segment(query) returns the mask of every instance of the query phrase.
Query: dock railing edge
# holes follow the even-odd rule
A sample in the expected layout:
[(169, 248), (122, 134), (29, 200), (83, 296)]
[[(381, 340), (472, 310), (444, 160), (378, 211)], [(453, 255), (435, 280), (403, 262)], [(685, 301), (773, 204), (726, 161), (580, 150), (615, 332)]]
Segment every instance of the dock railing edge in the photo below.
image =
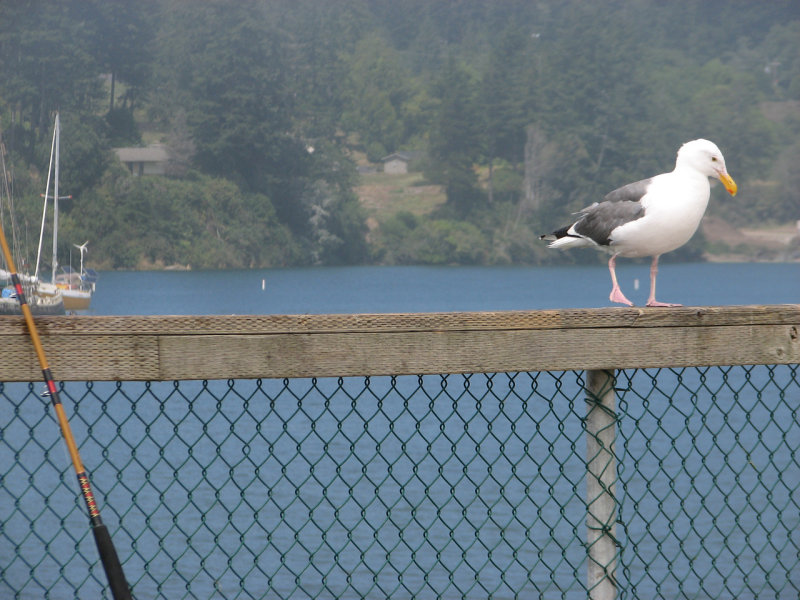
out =
[[(323, 315), (97, 317), (85, 316), (40, 318), (41, 337), (57, 380), (65, 381), (295, 378), (299, 377), (405, 375), (583, 370), (586, 395), (586, 506), (587, 592), (592, 600), (616, 599), (619, 544), (617, 537), (616, 454), (615, 378), (617, 369), (728, 365), (791, 364), (800, 362), (800, 305), (735, 307), (687, 307), (663, 309), (605, 309), (471, 313)], [(38, 381), (42, 375), (30, 344), (11, 343), (11, 336), (26, 335), (21, 319), (0, 316), (0, 338), (6, 336), (4, 358), (0, 367), (0, 381)]]
[[(581, 370), (800, 363), (800, 305), (761, 306), (580, 309), (537, 311), (348, 315), (147, 316), (94, 317), (90, 316), (42, 317), (36, 321), (55, 376), (61, 381), (100, 380), (137, 381), (150, 380), (287, 378)], [(0, 371), (0, 381), (36, 381), (41, 375), (31, 344), (12, 343), (8, 336), (27, 335), (20, 318), (0, 316), (0, 340), (6, 337)]]

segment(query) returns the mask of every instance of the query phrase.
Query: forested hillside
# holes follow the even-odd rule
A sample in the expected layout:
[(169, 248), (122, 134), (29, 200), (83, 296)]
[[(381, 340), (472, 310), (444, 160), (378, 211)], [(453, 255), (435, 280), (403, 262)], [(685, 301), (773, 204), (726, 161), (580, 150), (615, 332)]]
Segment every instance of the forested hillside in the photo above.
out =
[[(0, 129), (11, 171), (16, 212), (29, 253), (38, 231), (55, 111), (62, 115), (61, 189), (74, 197), (61, 205), (60, 235), (66, 254), (71, 243), (90, 240), (90, 264), (102, 268), (140, 268), (178, 264), (201, 268), (370, 263), (534, 263), (565, 258), (545, 250), (535, 237), (615, 187), (671, 168), (680, 144), (704, 136), (719, 144), (741, 192), (731, 200), (715, 189), (709, 211), (734, 225), (783, 223), (800, 217), (800, 5), (796, 0), (609, 1), (453, 0), (18, 0), (0, 3)], [(399, 150), (412, 152), (424, 185), (440, 185), (445, 199), (423, 213), (398, 210), (367, 229), (367, 214), (355, 191), (361, 179), (356, 166), (380, 166), (380, 158)], [(131, 177), (111, 148), (163, 142), (172, 156), (167, 176)], [(704, 243), (700, 235), (677, 256), (699, 257)], [(566, 259), (596, 260), (589, 254)]]

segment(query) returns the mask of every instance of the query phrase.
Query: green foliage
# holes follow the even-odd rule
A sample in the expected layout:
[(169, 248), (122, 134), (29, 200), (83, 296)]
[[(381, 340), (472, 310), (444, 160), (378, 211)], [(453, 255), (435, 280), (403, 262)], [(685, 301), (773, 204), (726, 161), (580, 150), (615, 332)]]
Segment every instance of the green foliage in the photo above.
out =
[(185, 107), (195, 146), (194, 163), (205, 172), (237, 181), (250, 191), (265, 191), (281, 203), (289, 185), (284, 179), (303, 173), (306, 166), (304, 145), (291, 135), (286, 66), (280, 47), (281, 33), (264, 18), (255, 2), (233, 3), (215, 1), (204, 3), (202, 11), (193, 5), (175, 2), (170, 15), (175, 36), (165, 42), (171, 47), (160, 75), (165, 86), (172, 90), (174, 105)]
[(66, 0), (62, 2), (0, 2), (0, 72), (4, 73), (0, 81), (0, 97), (11, 110), (14, 123), (12, 149), (32, 161), (39, 151), (40, 143), (49, 147), (48, 131), (52, 129), (52, 114), (56, 111), (90, 114), (96, 107), (101, 95), (98, 62), (89, 42), (91, 30), (89, 23), (90, 7), (80, 0)]
[[(114, 126), (113, 112), (121, 110), (126, 110), (131, 118), (140, 94), (145, 90), (152, 72), (155, 29), (150, 21), (156, 4), (154, 0), (140, 0), (136, 2), (125, 0), (87, 0), (91, 13), (89, 42), (93, 55), (97, 57), (103, 72), (110, 75), (109, 105), (110, 123)], [(125, 90), (122, 96), (123, 106), (117, 106), (116, 81), (125, 82)]]
[(79, 119), (75, 115), (67, 113), (61, 117), (60, 185), (63, 192), (77, 198), (98, 185), (111, 162), (111, 156), (106, 146), (107, 124), (101, 117), (89, 116)]
[(450, 58), (440, 78), (435, 84), (434, 91), (438, 101), (429, 143), (429, 164), (426, 175), (430, 180), (444, 185), (448, 203), (462, 216), (466, 215), (482, 202), (483, 194), (478, 185), (477, 175), (474, 167), (480, 153), (480, 138), (476, 111), (475, 84), (466, 69)]
[(265, 17), (281, 31), (288, 32), (288, 41), (282, 48), (291, 77), (293, 127), (304, 139), (335, 139), (341, 132), (341, 122), (352, 98), (352, 94), (345, 83), (350, 81), (351, 70), (350, 63), (357, 44), (372, 29), (371, 18), (367, 9), (361, 2), (321, 2), (317, 0), (278, 0), (262, 3)]
[(421, 219), (408, 212), (400, 212), (390, 219), (381, 227), (379, 239), (376, 244), (381, 261), (390, 264), (417, 264), (438, 265), (461, 264), (485, 264), (490, 254), (488, 238), (475, 225), (467, 222), (444, 219)]
[(497, 158), (505, 159), (513, 163), (522, 162), (525, 137), (525, 127), (528, 123), (527, 109), (531, 108), (525, 77), (528, 73), (527, 68), (531, 38), (528, 32), (518, 24), (514, 24), (500, 35), (495, 46), (490, 50), (488, 63), (482, 78), (478, 95), (478, 108), (480, 112), (483, 131), (484, 151), (490, 162)]
[(403, 141), (404, 126), (401, 119), (402, 107), (408, 96), (408, 78), (396, 56), (379, 36), (372, 35), (358, 43), (352, 57), (348, 62), (349, 81), (346, 108), (341, 121), (346, 128), (359, 134), (360, 141), (368, 150), (380, 148), (378, 157), (374, 150), (370, 153), (370, 159), (376, 162), (389, 151), (393, 151), (399, 147)]
[(101, 187), (83, 199), (84, 214), (91, 214), (91, 221), (78, 220), (74, 211), (65, 222), (65, 233), (77, 238), (95, 240), (92, 245), (92, 254), (103, 258), (109, 268), (134, 268), (144, 266), (179, 264), (203, 268), (285, 266), (298, 260), (299, 250), (287, 228), (279, 223), (269, 199), (262, 195), (242, 193), (232, 182), (197, 174), (186, 180), (174, 180), (152, 177), (131, 177), (122, 172), (117, 172), (106, 179)]
[(109, 142), (113, 147), (136, 146), (141, 143), (141, 134), (131, 111), (125, 108), (115, 108), (110, 110), (106, 117), (109, 129)]
[(496, 201), (516, 202), (519, 198), (520, 193), (523, 185), (523, 174), (517, 169), (508, 163), (503, 162), (493, 167), (493, 183), (494, 197)]
[[(197, 266), (379, 262), (437, 264), (599, 259), (566, 257), (545, 250), (535, 237), (620, 185), (670, 169), (678, 146), (691, 138), (706, 137), (720, 144), (741, 193), (724, 201), (726, 212), (742, 222), (796, 219), (800, 83), (800, 22), (794, 1), (623, 2), (439, 0), (241, 0), (141, 0), (40, 0), (0, 4), (0, 127), (15, 170), (21, 213), (32, 230), (46, 171), (54, 111), (62, 112), (62, 188), (75, 199), (63, 206), (65, 236), (92, 240), (91, 260), (129, 269), (139, 264), (190, 263)], [(372, 162), (397, 149), (418, 150), (427, 181), (445, 186), (446, 208), (426, 217), (398, 214), (367, 235), (364, 212), (353, 192), (357, 182), (351, 150), (363, 151)], [(140, 132), (168, 143), (174, 160), (169, 173), (177, 179), (131, 180), (118, 168), (110, 147), (140, 142)], [(675, 257), (698, 257), (699, 238)], [(715, 192), (710, 211), (720, 211), (721, 194)]]
[(800, 20), (789, 22), (773, 26), (759, 48), (760, 53), (769, 69), (768, 74), (771, 88), (777, 98), (785, 99), (800, 100), (800, 45), (797, 41), (800, 37)]

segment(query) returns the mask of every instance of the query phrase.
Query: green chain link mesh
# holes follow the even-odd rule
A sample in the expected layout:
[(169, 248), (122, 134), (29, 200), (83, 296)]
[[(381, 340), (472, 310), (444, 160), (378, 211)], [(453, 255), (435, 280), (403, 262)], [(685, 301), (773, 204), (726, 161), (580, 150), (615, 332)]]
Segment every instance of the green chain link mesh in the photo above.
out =
[[(587, 394), (580, 371), (406, 377), (191, 382), (90, 382), (62, 384), (62, 397), (107, 523), (136, 598), (587, 598), (587, 522)], [(620, 598), (799, 598), (800, 590), (800, 386), (797, 366), (622, 370), (616, 374), (613, 443), (599, 446), (614, 453), (615, 522), (600, 526), (618, 544), (617, 565), (601, 565), (615, 580)], [(0, 598), (106, 598), (105, 579), (48, 399), (40, 397), (40, 384), (0, 384)]]

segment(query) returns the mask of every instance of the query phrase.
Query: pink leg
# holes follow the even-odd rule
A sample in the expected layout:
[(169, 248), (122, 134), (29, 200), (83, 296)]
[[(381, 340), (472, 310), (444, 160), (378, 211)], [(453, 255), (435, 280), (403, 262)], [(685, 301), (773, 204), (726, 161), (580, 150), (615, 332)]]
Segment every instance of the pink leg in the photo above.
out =
[(608, 263), (610, 273), (612, 282), (612, 289), (609, 298), (612, 302), (626, 304), (624, 305), (633, 306), (633, 303), (626, 298), (619, 287), (615, 271), (616, 260), (617, 254), (613, 254)]
[(665, 303), (659, 302), (655, 299), (656, 279), (658, 271), (658, 263), (659, 255), (653, 256), (650, 272), (650, 294), (646, 306), (651, 307), (669, 307), (682, 306), (679, 304)]

